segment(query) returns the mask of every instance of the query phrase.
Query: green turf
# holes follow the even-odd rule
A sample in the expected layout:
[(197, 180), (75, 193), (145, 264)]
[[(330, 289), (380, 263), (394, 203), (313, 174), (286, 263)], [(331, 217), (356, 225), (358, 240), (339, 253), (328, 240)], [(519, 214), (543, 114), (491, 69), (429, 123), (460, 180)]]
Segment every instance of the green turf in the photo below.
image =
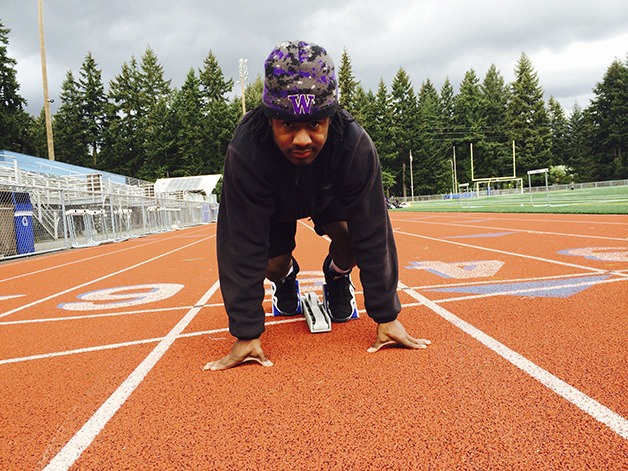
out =
[(497, 212), (520, 213), (577, 213), (600, 214), (628, 214), (628, 186), (616, 186), (600, 188), (583, 188), (572, 190), (563, 190), (546, 192), (542, 191), (532, 193), (532, 199), (529, 193), (513, 195), (493, 196), (485, 196), (477, 198), (466, 198), (459, 200), (444, 199), (427, 201), (415, 201), (407, 207), (393, 210), (394, 211), (449, 212)]

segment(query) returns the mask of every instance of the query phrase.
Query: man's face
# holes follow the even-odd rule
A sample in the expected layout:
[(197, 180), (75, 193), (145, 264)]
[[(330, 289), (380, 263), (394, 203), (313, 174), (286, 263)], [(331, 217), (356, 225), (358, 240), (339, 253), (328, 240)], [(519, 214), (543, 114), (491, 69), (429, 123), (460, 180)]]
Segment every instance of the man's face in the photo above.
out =
[(312, 163), (324, 145), (327, 139), (330, 121), (330, 117), (319, 120), (310, 122), (295, 122), (282, 120), (273, 118), (271, 121), (272, 130), (275, 142), (286, 158), (293, 164), (299, 166), (308, 165)]

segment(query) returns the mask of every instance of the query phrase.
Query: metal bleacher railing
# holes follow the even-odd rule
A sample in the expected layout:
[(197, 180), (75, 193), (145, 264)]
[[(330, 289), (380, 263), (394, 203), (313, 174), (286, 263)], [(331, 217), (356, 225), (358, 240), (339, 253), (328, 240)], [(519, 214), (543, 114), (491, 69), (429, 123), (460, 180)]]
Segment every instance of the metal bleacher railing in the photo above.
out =
[(0, 260), (77, 247), (83, 247), (124, 240), (145, 235), (215, 222), (217, 218), (217, 205), (196, 194), (181, 192), (174, 194), (154, 194), (154, 183), (121, 177), (115, 179), (99, 173), (67, 172), (61, 175), (21, 168), (16, 159), (4, 158), (0, 160)]

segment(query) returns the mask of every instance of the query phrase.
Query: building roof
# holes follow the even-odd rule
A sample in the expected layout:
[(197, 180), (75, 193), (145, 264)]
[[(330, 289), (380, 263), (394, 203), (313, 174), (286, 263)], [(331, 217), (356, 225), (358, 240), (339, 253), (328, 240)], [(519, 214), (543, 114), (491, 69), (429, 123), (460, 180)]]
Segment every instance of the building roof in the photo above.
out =
[(180, 191), (195, 192), (201, 192), (209, 197), (212, 193), (222, 175), (218, 174), (211, 175), (207, 175), (183, 177), (171, 178), (164, 178), (156, 180), (154, 187), (156, 193), (168, 193)]

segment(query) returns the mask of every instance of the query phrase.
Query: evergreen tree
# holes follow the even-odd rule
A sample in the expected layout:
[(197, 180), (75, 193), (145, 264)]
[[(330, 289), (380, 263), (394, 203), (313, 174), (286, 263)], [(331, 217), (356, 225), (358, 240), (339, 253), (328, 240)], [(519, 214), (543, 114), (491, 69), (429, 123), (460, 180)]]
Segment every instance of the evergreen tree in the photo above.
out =
[(98, 168), (98, 155), (102, 147), (103, 141), (103, 131), (106, 111), (105, 110), (107, 101), (102, 80), (102, 72), (98, 67), (90, 51), (88, 52), (80, 71), (80, 76), (78, 81), (81, 101), (80, 108), (84, 138), (90, 158), (90, 165), (94, 168)]
[(146, 138), (144, 145), (146, 156), (142, 165), (138, 172), (137, 177), (143, 180), (152, 181), (156, 179), (183, 175), (178, 171), (182, 168), (181, 158), (184, 152), (176, 146), (181, 143), (181, 139), (177, 139), (181, 129), (174, 103), (177, 99), (178, 91), (173, 91), (168, 95), (159, 99), (143, 121), (146, 132)]
[(565, 164), (571, 169), (575, 180), (581, 182), (591, 181), (593, 177), (593, 161), (590, 156), (588, 148), (586, 126), (585, 114), (579, 106), (575, 103), (568, 121), (568, 138), (567, 146), (568, 150)]
[(517, 170), (520, 174), (530, 170), (549, 166), (551, 151), (551, 137), (548, 119), (543, 98), (543, 91), (539, 84), (539, 80), (530, 60), (526, 54), (522, 53), (515, 68), (515, 79), (511, 86), (511, 92), (508, 107), (508, 113), (510, 137), (516, 141)]
[(455, 146), (456, 146), (457, 163), (461, 173), (462, 180), (471, 182), (471, 152), (470, 145), (473, 143), (475, 178), (488, 177), (488, 171), (482, 150), (477, 144), (483, 140), (486, 125), (482, 107), (483, 98), (478, 78), (474, 70), (470, 69), (466, 73), (460, 85), (459, 93), (454, 100), (454, 123), (456, 134)]
[(395, 143), (393, 137), (394, 133), (393, 110), (390, 97), (383, 79), (380, 79), (377, 92), (374, 103), (374, 115), (372, 120), (367, 124), (367, 128), (377, 150), (383, 171), (392, 176), (388, 181), (392, 180), (392, 185), (388, 188), (393, 190), (398, 180), (397, 175), (397, 171), (394, 164), (397, 156)]
[(454, 155), (454, 146), (456, 145), (455, 122), (454, 114), (455, 104), (455, 94), (454, 89), (449, 78), (447, 77), (440, 90), (440, 115), (441, 129), (433, 133), (433, 139), (440, 139), (443, 143), (444, 154), (451, 154), (451, 165), (455, 174), (455, 182), (457, 182), (458, 166), (457, 158)]
[(131, 176), (146, 180), (155, 180), (157, 176), (154, 171), (156, 164), (169, 160), (170, 131), (168, 119), (170, 115), (169, 108), (172, 91), (170, 85), (171, 81), (164, 78), (164, 72), (155, 52), (148, 46), (141, 59), (141, 72), (139, 76), (141, 109), (145, 111), (139, 119), (140, 142), (142, 153), (135, 162), (136, 168), (132, 169)]
[(206, 106), (215, 102), (221, 102), (225, 103), (225, 97), (233, 88), (234, 83), (233, 80), (225, 80), (224, 75), (213, 52), (210, 50), (203, 63), (203, 68), (199, 70), (199, 78), (201, 89), (201, 94)]
[(120, 74), (113, 79), (110, 84), (107, 120), (106, 142), (104, 156), (106, 168), (111, 171), (135, 178), (151, 179), (155, 178), (154, 169), (158, 167), (157, 162), (162, 162), (167, 156), (158, 154), (165, 148), (158, 141), (164, 138), (164, 120), (168, 116), (167, 109), (170, 98), (170, 80), (164, 80), (163, 67), (159, 64), (156, 53), (148, 46), (141, 59), (141, 66), (133, 56), (130, 63), (124, 63)]
[(371, 93), (371, 97), (373, 101), (369, 103), (366, 91), (364, 89), (360, 84), (356, 88), (354, 96), (354, 109), (352, 113), (358, 123), (360, 123), (366, 130), (367, 128), (366, 118), (370, 110), (374, 105), (375, 96)]
[(175, 94), (172, 108), (176, 116), (176, 151), (179, 159), (170, 162), (171, 176), (185, 176), (198, 175), (206, 172), (205, 163), (204, 138), (206, 131), (203, 125), (202, 99), (200, 89), (200, 82), (192, 68), (188, 73), (185, 82), (180, 91)]
[(356, 80), (352, 70), (351, 60), (345, 47), (341, 56), (340, 65), (338, 71), (338, 78), (339, 100), (340, 106), (353, 114), (355, 113), (356, 103), (355, 104), (356, 98), (357, 86), (360, 84)]
[(389, 162), (394, 161), (394, 143), (392, 143), (390, 137), (391, 133), (392, 111), (390, 106), (390, 102), (384, 82), (380, 79), (377, 95), (370, 91), (366, 92), (361, 85), (357, 86), (355, 98), (356, 111), (355, 116), (358, 121), (364, 128), (370, 136), (377, 150), (382, 170), (382, 183), (387, 196), (396, 183), (395, 174), (389, 170)]
[(209, 51), (199, 75), (201, 95), (203, 101), (202, 114), (203, 112), (205, 133), (203, 149), (204, 149), (203, 164), (202, 168), (196, 169), (196, 175), (207, 173), (212, 174), (221, 173), (224, 165), (224, 156), (234, 130), (241, 117), (241, 110), (240, 99), (236, 99), (229, 103), (225, 96), (233, 89), (233, 80), (225, 80), (224, 75), (213, 53)]
[(136, 178), (144, 159), (144, 154), (141, 125), (141, 120), (146, 114), (141, 96), (140, 70), (136, 59), (132, 57), (130, 61), (123, 64), (120, 73), (110, 83), (108, 98), (107, 124), (105, 134), (105, 143), (102, 155), (104, 162), (103, 167), (112, 172)]
[(622, 179), (628, 177), (628, 55), (625, 64), (616, 59), (608, 68), (601, 82), (597, 83), (593, 90), (595, 95), (587, 111), (589, 118), (590, 132), (589, 141), (593, 144), (590, 150), (596, 161), (596, 179)]
[(72, 71), (67, 71), (66, 76), (61, 86), (60, 99), (61, 103), (54, 117), (55, 155), (56, 160), (82, 166), (89, 166), (90, 163), (84, 124), (82, 118), (82, 112), (83, 98), (79, 88), (79, 84), (75, 79)]
[(157, 102), (168, 97), (171, 91), (170, 84), (171, 81), (164, 78), (164, 71), (154, 51), (148, 46), (141, 58), (141, 72), (138, 76), (138, 80), (140, 85), (141, 94), (139, 96), (142, 102), (141, 105), (146, 111), (150, 111), (152, 106)]
[(480, 87), (481, 97), (480, 103), (482, 120), (484, 127), (477, 145), (478, 153), (483, 153), (486, 157), (483, 163), (482, 172), (485, 176), (512, 176), (512, 149), (508, 134), (507, 106), (509, 97), (509, 91), (504, 79), (493, 63), (489, 68)]
[(258, 74), (253, 82), (249, 83), (245, 90), (245, 100), (246, 110), (251, 110), (261, 105), (262, 101), (262, 97), (264, 84), (262, 77)]
[(547, 110), (551, 135), (551, 155), (550, 166), (567, 165), (568, 157), (568, 134), (569, 130), (568, 123), (561, 105), (553, 96), (550, 96), (547, 106)]
[[(403, 68), (400, 68), (394, 78), (391, 88), (392, 126), (392, 136), (395, 148), (395, 159), (390, 168), (396, 173), (398, 185), (395, 187), (396, 191), (401, 191), (404, 197), (408, 195), (407, 189), (410, 182), (409, 168), (406, 170), (413, 144), (413, 140), (417, 129), (417, 106), (416, 97), (409, 77)], [(418, 161), (417, 165), (422, 165)]]
[(0, 20), (0, 149), (4, 149), (19, 152), (27, 153), (33, 150), (31, 143), (30, 131), (33, 123), (31, 116), (24, 109), (27, 104), (26, 100), (20, 95), (15, 66), (17, 62), (8, 55), (8, 34), (11, 30), (5, 27)]
[(432, 194), (449, 191), (451, 187), (451, 170), (446, 155), (447, 144), (435, 136), (435, 132), (439, 134), (442, 127), (442, 118), (440, 96), (432, 83), (428, 78), (422, 85), (419, 91), (417, 103), (418, 107), (418, 124), (413, 143), (413, 183), (419, 194)]
[[(47, 158), (48, 149), (47, 144), (46, 120), (43, 106), (38, 117), (31, 119), (31, 125), (29, 133), (31, 137), (31, 150), (28, 154), (35, 156), (39, 156), (43, 158)], [(56, 149), (61, 147), (55, 139), (54, 144)], [(55, 122), (56, 121), (53, 117), (53, 127), (56, 127)], [(55, 159), (57, 156), (57, 152), (55, 149)]]
[(441, 88), (439, 102), (441, 106), (440, 112), (441, 116), (441, 121), (443, 128), (441, 129), (441, 133), (438, 137), (444, 139), (448, 137), (449, 132), (451, 132), (454, 124), (454, 114), (455, 92), (449, 78), (446, 79)]

